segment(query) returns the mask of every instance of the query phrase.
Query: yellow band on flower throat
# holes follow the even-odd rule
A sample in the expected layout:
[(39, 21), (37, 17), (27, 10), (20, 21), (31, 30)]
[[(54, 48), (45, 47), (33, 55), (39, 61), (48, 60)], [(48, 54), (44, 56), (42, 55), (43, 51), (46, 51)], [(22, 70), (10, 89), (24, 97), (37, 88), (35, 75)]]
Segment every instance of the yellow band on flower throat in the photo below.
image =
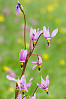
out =
[(47, 39), (47, 43), (51, 42), (50, 41), (50, 39)]
[(46, 92), (48, 92), (48, 89), (46, 89)]
[(41, 65), (39, 65), (38, 68), (41, 68)]
[(33, 41), (34, 46), (35, 45), (35, 41)]
[(22, 92), (25, 92), (24, 88), (23, 90), (22, 88)]

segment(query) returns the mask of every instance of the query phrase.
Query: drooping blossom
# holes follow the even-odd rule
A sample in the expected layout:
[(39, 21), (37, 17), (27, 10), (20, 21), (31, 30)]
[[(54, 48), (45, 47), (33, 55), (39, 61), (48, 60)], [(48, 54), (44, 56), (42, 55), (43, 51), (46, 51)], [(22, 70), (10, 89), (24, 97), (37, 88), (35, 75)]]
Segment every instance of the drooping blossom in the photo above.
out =
[(12, 69), (8, 69), (7, 73), (11, 76), (15, 78), (16, 76), (13, 70)]
[(18, 4), (17, 2), (15, 13), (19, 15), (19, 8), (21, 5), (21, 4), (18, 0)]
[(25, 60), (27, 55), (27, 50), (24, 50), (22, 48), (19, 54), (19, 59), (21, 63), (21, 68), (24, 67)]
[(24, 74), (19, 81), (19, 79), (20, 78), (16, 79), (15, 78), (8, 76), (10, 75), (6, 75), (6, 77), (10, 82), (12, 80), (17, 83), (17, 91), (18, 89), (21, 90), (22, 88), (23, 95), (26, 90), (28, 93), (27, 87), (30, 87), (32, 83), (31, 80), (32, 82), (33, 78), (30, 79), (28, 84), (26, 84), (26, 76)]
[(37, 65), (38, 67), (39, 72), (40, 71), (42, 62), (42, 60), (40, 56), (38, 56), (38, 62), (31, 62), (37, 64), (33, 66), (32, 70), (34, 70)]
[(36, 99), (36, 93), (34, 93), (34, 96), (30, 97), (30, 99)]
[(47, 30), (45, 26), (43, 28), (43, 34), (47, 41), (48, 46), (50, 46), (50, 39), (56, 35), (58, 31), (58, 28), (53, 31), (50, 37), (49, 26)]
[(16, 76), (13, 70), (10, 68), (6, 66), (3, 67), (3, 68), (8, 74), (9, 75), (15, 78)]
[(49, 76), (47, 74), (46, 78), (46, 81), (44, 81), (44, 80), (41, 75), (41, 84), (36, 83), (38, 84), (36, 85), (40, 88), (45, 90), (48, 95), (49, 95), (48, 91), (49, 81)]
[(36, 29), (31, 28), (30, 31), (30, 35), (31, 39), (33, 42), (33, 46), (34, 46), (36, 41), (42, 32), (42, 29), (40, 32), (38, 27), (37, 31), (36, 33)]

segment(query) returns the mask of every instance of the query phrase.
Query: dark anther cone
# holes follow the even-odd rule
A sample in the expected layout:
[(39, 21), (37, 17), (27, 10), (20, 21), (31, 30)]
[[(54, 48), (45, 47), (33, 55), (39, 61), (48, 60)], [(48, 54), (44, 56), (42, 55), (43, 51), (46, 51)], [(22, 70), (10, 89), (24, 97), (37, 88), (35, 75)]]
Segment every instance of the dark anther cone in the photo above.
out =
[(35, 45), (36, 44), (33, 44), (33, 48)]
[(23, 66), (21, 64), (21, 70)]
[(24, 96), (24, 92), (22, 92), (23, 94)]
[(42, 68), (38, 68), (39, 72), (41, 69)]
[(50, 43), (48, 41), (47, 45), (48, 43), (48, 47), (50, 47)]
[(47, 91), (46, 93), (49, 95), (49, 93)]

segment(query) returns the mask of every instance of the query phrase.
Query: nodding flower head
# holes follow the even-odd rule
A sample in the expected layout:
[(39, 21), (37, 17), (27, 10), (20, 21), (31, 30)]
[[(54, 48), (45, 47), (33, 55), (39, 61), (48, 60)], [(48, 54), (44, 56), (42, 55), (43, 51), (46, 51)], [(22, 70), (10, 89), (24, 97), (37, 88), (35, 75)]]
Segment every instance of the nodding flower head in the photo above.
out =
[(17, 2), (15, 13), (19, 15), (19, 8), (21, 5), (21, 4), (18, 0), (18, 4)]
[(38, 56), (38, 62), (31, 62), (37, 64), (33, 66), (32, 70), (34, 70), (37, 65), (38, 67), (39, 72), (40, 71), (42, 62), (42, 60), (40, 56)]
[(21, 63), (21, 68), (24, 67), (25, 60), (27, 55), (27, 50), (25, 50), (21, 49), (19, 56), (19, 59)]
[(24, 74), (19, 81), (19, 79), (20, 78), (16, 79), (8, 75), (6, 75), (6, 78), (11, 81), (12, 80), (17, 83), (17, 91), (18, 89), (21, 90), (22, 88), (22, 92), (24, 96), (24, 92), (27, 91), (28, 93), (27, 87), (30, 87), (32, 83), (31, 80), (32, 82), (33, 78), (30, 79), (28, 84), (26, 84), (26, 76)]
[(58, 28), (53, 31), (50, 37), (49, 26), (47, 30), (45, 26), (43, 28), (43, 34), (45, 38), (47, 41), (48, 46), (50, 46), (50, 39), (56, 35), (58, 31)]
[(38, 84), (36, 85), (40, 88), (45, 90), (48, 95), (49, 95), (48, 91), (49, 81), (49, 76), (47, 74), (46, 78), (46, 81), (44, 81), (44, 80), (41, 75), (41, 84), (36, 83)]
[(31, 28), (30, 31), (30, 35), (31, 39), (33, 42), (33, 48), (35, 45), (36, 41), (42, 32), (42, 29), (40, 32), (38, 27), (37, 31), (36, 33), (36, 29)]

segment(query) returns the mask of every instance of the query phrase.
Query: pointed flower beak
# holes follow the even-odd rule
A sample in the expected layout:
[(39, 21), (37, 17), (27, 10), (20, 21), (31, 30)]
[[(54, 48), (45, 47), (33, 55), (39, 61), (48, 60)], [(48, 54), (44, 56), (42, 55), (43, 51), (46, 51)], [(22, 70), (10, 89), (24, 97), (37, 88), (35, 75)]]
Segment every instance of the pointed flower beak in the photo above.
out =
[(33, 48), (35, 45), (36, 41), (33, 41)]
[(47, 42), (49, 48), (50, 46), (50, 39), (47, 39)]
[(48, 90), (49, 89), (46, 89), (46, 92), (49, 96)]
[(22, 92), (24, 96), (25, 89), (22, 89)]
[(21, 68), (22, 70), (22, 66), (23, 68), (24, 66), (25, 61), (20, 61), (21, 63)]
[(40, 72), (41, 68), (41, 65), (38, 65), (38, 69)]

